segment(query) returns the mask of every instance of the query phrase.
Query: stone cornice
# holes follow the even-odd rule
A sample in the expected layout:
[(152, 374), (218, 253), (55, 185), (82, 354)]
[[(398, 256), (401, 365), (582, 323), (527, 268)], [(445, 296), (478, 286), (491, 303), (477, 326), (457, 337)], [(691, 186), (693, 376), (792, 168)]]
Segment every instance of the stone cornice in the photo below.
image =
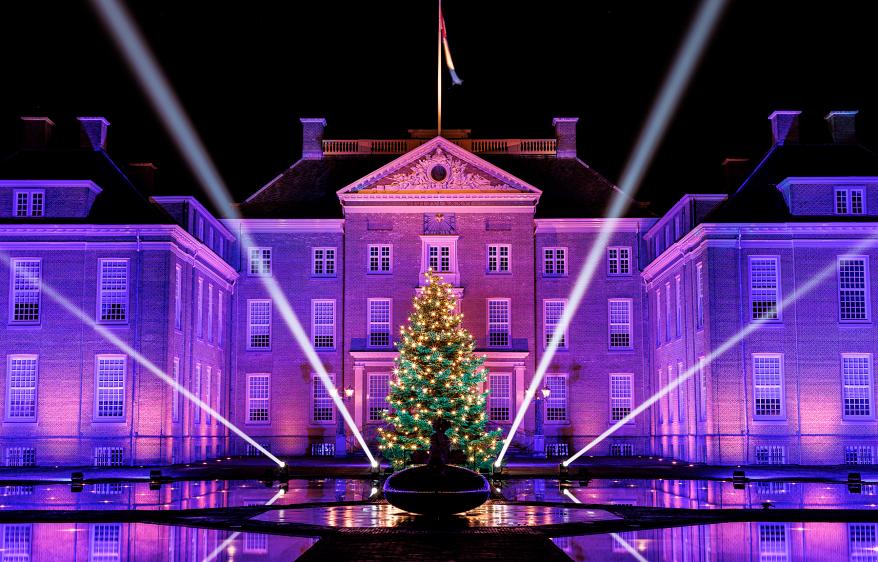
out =
[(221, 219), (223, 223), (234, 232), (242, 228), (250, 232), (289, 232), (293, 233), (308, 232), (316, 232), (344, 234), (344, 219)]

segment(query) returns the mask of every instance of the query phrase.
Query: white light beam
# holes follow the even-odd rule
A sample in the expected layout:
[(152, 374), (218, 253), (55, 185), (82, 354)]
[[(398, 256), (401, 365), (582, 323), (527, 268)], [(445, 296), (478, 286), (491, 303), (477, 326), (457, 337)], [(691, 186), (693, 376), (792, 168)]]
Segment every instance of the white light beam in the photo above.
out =
[[(639, 562), (650, 562), (642, 555), (629, 543), (617, 533), (610, 533), (610, 536), (631, 555)], [(581, 501), (566, 488), (562, 492), (575, 503), (581, 504)]]

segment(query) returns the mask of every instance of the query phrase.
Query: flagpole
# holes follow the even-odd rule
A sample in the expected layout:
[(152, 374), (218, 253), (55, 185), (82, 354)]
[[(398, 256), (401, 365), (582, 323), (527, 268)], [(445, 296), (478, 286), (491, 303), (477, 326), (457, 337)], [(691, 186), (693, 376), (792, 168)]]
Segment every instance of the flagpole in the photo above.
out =
[(442, 64), (442, 21), (441, 0), (438, 0), (438, 32), (437, 55), (437, 135), (441, 135), (441, 128), (442, 92), (441, 84), (442, 82), (441, 78), (442, 72), (441, 68)]

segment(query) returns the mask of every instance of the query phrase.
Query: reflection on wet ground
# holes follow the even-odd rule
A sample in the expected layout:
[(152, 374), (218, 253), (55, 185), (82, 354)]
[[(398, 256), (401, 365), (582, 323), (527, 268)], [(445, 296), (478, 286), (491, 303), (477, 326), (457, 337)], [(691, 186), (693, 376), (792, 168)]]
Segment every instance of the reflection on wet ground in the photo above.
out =
[[(254, 520), (281, 523), (295, 523), (353, 528), (390, 527), (417, 525), (422, 529), (425, 518), (413, 516), (388, 504), (376, 504), (309, 508), (305, 507), (290, 509), (269, 511), (253, 518)], [(563, 507), (512, 505), (490, 502), (485, 505), (453, 518), (452, 523), (457, 522), (466, 527), (506, 527), (547, 525), (554, 524), (612, 520), (621, 518), (604, 510), (596, 509), (568, 509)]]

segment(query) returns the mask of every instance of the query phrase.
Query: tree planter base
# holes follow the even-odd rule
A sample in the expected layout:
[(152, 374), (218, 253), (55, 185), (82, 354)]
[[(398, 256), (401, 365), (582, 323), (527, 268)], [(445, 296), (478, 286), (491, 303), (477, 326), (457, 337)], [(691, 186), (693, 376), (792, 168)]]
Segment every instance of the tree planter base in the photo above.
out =
[(478, 473), (461, 467), (447, 465), (441, 467), (417, 466), (403, 470), (392, 475), (385, 481), (383, 489), (385, 498), (391, 505), (414, 514), (425, 515), (448, 515), (462, 513), (475, 508), (486, 502), (490, 496), (490, 486), (486, 478)]

